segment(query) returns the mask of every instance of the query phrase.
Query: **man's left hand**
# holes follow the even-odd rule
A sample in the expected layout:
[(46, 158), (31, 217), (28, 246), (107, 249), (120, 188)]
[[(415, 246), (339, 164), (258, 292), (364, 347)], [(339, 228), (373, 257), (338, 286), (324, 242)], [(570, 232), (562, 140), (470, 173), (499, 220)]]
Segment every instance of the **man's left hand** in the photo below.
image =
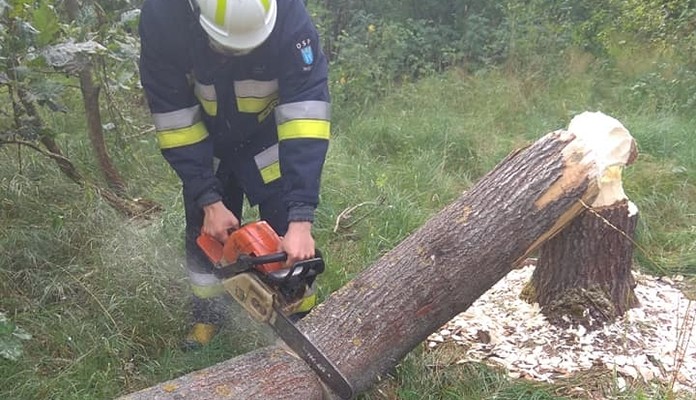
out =
[(311, 233), (312, 223), (305, 221), (294, 221), (289, 223), (288, 229), (281, 242), (281, 251), (286, 252), (287, 256), (286, 266), (290, 267), (298, 262), (314, 257), (315, 253), (315, 243)]

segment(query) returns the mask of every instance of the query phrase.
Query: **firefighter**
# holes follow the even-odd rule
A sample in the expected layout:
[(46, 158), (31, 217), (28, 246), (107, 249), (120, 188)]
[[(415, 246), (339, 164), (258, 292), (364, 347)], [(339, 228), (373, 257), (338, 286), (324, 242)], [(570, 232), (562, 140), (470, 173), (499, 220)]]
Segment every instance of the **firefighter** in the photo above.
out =
[[(156, 130), (157, 141), (162, 154), (182, 181), (186, 223), (185, 236), (188, 274), (192, 290), (193, 326), (185, 341), (186, 348), (208, 344), (223, 322), (221, 300), (224, 294), (221, 283), (211, 272), (212, 267), (194, 241), (202, 231), (224, 242), (230, 231), (239, 227), (244, 197), (253, 206), (258, 205), (259, 215), (282, 236), (282, 250), (288, 254), (288, 265), (314, 256), (314, 241), (311, 231), (330, 134), (330, 102), (327, 81), (327, 60), (320, 47), (318, 34), (301, 0), (144, 0), (139, 28), (141, 40), (140, 75)], [(309, 311), (317, 299), (312, 289), (307, 293), (301, 311)]]

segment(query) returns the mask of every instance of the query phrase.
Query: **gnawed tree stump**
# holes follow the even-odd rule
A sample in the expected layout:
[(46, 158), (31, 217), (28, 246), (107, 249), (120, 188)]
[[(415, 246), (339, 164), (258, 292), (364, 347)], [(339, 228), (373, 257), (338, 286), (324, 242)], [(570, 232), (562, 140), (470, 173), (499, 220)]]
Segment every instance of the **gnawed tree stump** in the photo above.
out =
[[(582, 202), (591, 204), (599, 193), (605, 164), (603, 156), (587, 143), (567, 131), (556, 131), (545, 136), (527, 148), (512, 154), (468, 191), (345, 286), (333, 294), (298, 325), (337, 366), (352, 384), (357, 393), (363, 392), (430, 334), (470, 305), (541, 244), (560, 230), (583, 210)], [(291, 399), (315, 400), (327, 398), (318, 379), (305, 363), (279, 346), (271, 346), (224, 362), (214, 366), (127, 396), (128, 400), (159, 399)]]
[(633, 291), (635, 284), (631, 271), (633, 256), (633, 246), (632, 239), (636, 226), (638, 214), (631, 211), (630, 203), (626, 200), (611, 206), (596, 208), (584, 212), (565, 229), (540, 248), (540, 255), (532, 280), (533, 290), (542, 312), (549, 321), (557, 325), (582, 325), (589, 329), (598, 328), (622, 315), (629, 309), (638, 305), (638, 301)]
[[(606, 153), (607, 170), (598, 196), (593, 203), (586, 205), (586, 210), (557, 235), (540, 247), (539, 259), (531, 281), (531, 290), (526, 293), (527, 300), (538, 301), (542, 312), (550, 322), (559, 325), (582, 325), (589, 329), (598, 328), (622, 315), (629, 309), (639, 304), (634, 292), (635, 282), (631, 273), (633, 258), (633, 240), (638, 218), (638, 208), (627, 199), (622, 187), (621, 176), (622, 167), (635, 159), (637, 153), (634, 143), (623, 126), (617, 120), (591, 113), (584, 113), (573, 119), (567, 130), (590, 142), (598, 138), (598, 150)], [(603, 147), (607, 136), (616, 144), (611, 150)], [(605, 129), (605, 133), (599, 132), (598, 127)]]

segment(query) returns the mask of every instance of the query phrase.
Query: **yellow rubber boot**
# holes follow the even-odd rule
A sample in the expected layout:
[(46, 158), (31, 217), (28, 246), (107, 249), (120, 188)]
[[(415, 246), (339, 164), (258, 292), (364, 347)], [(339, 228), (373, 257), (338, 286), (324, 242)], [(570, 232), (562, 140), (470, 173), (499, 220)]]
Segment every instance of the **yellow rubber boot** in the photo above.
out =
[(202, 323), (195, 323), (186, 337), (182, 346), (186, 350), (193, 350), (198, 349), (209, 344), (217, 332), (218, 327), (212, 324)]

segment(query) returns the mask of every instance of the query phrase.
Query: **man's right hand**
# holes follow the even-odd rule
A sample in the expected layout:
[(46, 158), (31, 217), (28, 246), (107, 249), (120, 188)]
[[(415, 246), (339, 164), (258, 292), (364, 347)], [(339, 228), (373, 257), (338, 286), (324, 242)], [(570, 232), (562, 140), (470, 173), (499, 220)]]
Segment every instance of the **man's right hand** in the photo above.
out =
[(213, 237), (220, 242), (224, 244), (227, 240), (229, 235), (229, 231), (239, 229), (239, 219), (228, 209), (224, 205), (221, 201), (219, 201), (203, 207), (204, 213), (204, 218), (202, 230), (202, 233)]

